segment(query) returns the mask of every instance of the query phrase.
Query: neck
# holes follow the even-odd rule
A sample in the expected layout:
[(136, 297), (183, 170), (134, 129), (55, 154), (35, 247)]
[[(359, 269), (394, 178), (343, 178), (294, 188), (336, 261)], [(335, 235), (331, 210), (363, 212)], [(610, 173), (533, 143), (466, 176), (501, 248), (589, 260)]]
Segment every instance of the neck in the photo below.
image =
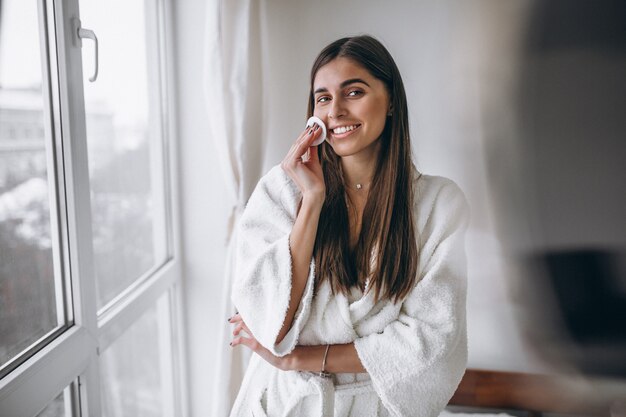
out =
[(341, 162), (345, 184), (350, 187), (354, 187), (358, 184), (365, 186), (371, 183), (376, 167), (376, 154), (366, 155), (362, 152), (358, 154), (342, 157)]

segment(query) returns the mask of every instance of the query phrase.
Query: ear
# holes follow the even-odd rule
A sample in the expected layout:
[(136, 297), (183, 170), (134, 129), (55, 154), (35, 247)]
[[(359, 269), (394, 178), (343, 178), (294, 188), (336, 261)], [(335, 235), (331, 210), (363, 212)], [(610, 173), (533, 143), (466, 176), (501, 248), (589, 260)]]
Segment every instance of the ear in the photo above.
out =
[(393, 112), (393, 107), (391, 103), (389, 106), (389, 107), (388, 111), (387, 116), (392, 116)]

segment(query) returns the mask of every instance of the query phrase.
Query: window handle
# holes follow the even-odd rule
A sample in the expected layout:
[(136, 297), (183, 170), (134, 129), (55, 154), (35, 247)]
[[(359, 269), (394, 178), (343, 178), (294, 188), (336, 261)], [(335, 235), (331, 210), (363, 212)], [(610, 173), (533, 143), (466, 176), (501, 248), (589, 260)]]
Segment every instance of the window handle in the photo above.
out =
[(90, 39), (94, 41), (95, 45), (95, 66), (94, 73), (89, 79), (90, 82), (94, 82), (97, 78), (98, 74), (98, 40), (94, 32), (91, 30), (83, 28), (81, 26), (80, 20), (75, 19), (75, 25), (77, 29), (78, 43), (81, 48), (82, 46), (82, 39)]

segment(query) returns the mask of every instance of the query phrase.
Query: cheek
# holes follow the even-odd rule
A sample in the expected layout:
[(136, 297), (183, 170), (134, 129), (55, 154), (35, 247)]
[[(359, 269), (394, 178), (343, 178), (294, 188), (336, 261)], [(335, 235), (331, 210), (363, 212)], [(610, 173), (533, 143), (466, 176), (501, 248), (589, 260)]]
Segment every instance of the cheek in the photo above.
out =
[(313, 112), (313, 116), (315, 116), (319, 118), (328, 126), (327, 114), (328, 112), (323, 107), (319, 107), (319, 106), (315, 108)]
[(370, 107), (369, 105), (366, 112), (369, 126), (372, 133), (378, 136), (382, 134), (386, 121), (386, 107), (379, 104), (381, 103), (373, 103)]

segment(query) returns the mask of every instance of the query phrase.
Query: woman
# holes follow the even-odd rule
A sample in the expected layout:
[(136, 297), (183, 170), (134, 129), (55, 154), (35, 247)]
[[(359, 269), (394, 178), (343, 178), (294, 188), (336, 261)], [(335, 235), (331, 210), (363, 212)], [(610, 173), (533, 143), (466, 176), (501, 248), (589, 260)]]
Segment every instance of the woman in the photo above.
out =
[(237, 265), (232, 297), (239, 313), (228, 320), (235, 325), (232, 346), (242, 345), (255, 351), (230, 416), (437, 416), (454, 392), (464, 372), (467, 358), (465, 307), (466, 289), (464, 235), (468, 220), (468, 207), (462, 191), (450, 179), (419, 174), (411, 161), (406, 97), (400, 74), (389, 52), (373, 37), (359, 36), (334, 41), (321, 52), (312, 67), (308, 114), (318, 116), (327, 125), (328, 137), (318, 148), (310, 145), (322, 134), (317, 125), (302, 132), (280, 165), (273, 168), (259, 181), (242, 216), (237, 235)]

